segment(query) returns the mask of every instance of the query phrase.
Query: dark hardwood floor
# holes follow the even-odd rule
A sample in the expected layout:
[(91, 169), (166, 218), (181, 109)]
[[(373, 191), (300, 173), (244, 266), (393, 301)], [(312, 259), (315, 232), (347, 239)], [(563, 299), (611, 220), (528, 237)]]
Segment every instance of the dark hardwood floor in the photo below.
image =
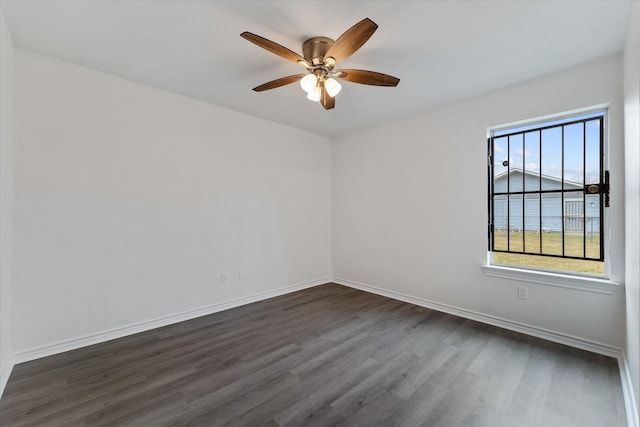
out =
[(208, 316), (15, 366), (0, 405), (0, 425), (5, 426), (103, 426), (154, 426), (177, 425), (210, 426), (460, 426), (595, 426), (610, 427), (626, 425), (617, 360), (337, 285), (328, 284)]

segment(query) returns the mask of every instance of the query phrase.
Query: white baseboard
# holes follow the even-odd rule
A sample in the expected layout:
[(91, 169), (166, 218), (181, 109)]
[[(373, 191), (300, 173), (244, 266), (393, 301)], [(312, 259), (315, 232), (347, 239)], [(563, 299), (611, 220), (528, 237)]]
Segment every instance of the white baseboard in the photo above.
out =
[(14, 357), (14, 364), (21, 363), (64, 352), (96, 344), (134, 334), (169, 325), (222, 311), (244, 305), (331, 282), (331, 279), (327, 277), (255, 294), (171, 315), (151, 320), (92, 334), (87, 335), (51, 344), (16, 353)]
[(628, 425), (628, 427), (640, 427), (638, 409), (637, 405), (627, 358), (623, 350), (618, 360), (624, 400)]
[(13, 360), (9, 360), (6, 364), (0, 367), (0, 398), (1, 398), (3, 394), (8, 381), (14, 366), (14, 362)]
[(452, 306), (416, 297), (341, 278), (335, 277), (331, 280), (335, 283), (372, 293), (442, 312), (469, 319), (525, 334), (585, 350), (619, 359), (621, 353), (621, 349), (601, 343), (533, 326), (486, 314)]

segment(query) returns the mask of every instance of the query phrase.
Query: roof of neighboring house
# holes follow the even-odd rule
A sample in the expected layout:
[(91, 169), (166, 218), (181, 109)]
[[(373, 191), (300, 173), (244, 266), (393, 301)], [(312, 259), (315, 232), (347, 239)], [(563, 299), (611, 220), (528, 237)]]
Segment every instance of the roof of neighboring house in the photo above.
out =
[[(543, 179), (560, 183), (563, 181), (560, 178), (542, 174), (535, 173), (530, 171), (523, 170), (519, 168), (511, 168), (508, 172), (509, 175), (516, 174), (523, 174), (533, 177), (538, 178), (541, 174), (542, 179)], [(564, 182), (565, 185), (575, 186), (577, 188), (583, 188), (583, 184), (581, 183), (565, 179)], [(498, 180), (503, 179), (507, 176), (507, 172), (504, 172), (494, 177), (494, 181)]]

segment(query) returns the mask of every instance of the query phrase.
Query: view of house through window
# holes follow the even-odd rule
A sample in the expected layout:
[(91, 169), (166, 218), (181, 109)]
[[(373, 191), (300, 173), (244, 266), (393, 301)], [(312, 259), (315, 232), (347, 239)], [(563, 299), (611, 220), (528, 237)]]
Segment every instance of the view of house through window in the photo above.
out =
[(608, 172), (604, 170), (604, 141), (605, 111), (599, 111), (568, 118), (492, 131), (489, 140), (489, 247), (493, 264), (601, 276), (605, 275), (604, 209), (608, 206)]

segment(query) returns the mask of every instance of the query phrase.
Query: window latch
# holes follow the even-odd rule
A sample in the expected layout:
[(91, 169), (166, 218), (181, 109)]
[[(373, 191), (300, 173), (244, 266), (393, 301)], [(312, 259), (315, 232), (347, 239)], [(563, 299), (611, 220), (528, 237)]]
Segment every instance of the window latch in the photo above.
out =
[(604, 195), (604, 206), (609, 208), (610, 204), (609, 193), (610, 189), (609, 178), (609, 171), (605, 171), (604, 181), (603, 183), (593, 184), (584, 185), (584, 193), (592, 195), (596, 194), (600, 194)]

